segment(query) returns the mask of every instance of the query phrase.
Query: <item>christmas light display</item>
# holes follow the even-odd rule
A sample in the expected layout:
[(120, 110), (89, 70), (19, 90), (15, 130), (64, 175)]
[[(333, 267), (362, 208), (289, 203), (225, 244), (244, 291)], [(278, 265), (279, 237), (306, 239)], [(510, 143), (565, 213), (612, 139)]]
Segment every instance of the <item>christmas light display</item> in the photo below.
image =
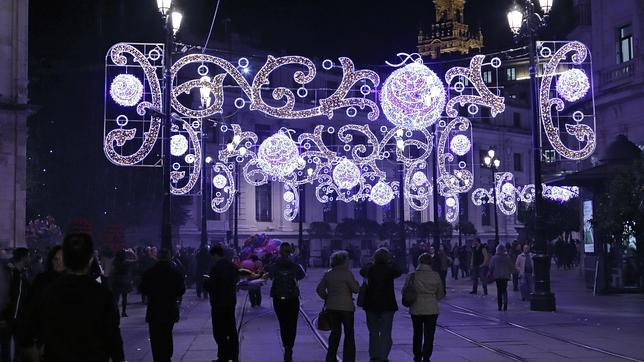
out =
[(222, 189), (228, 184), (227, 179), (224, 175), (218, 174), (213, 179), (213, 184), (216, 188), (221, 189)]
[(350, 189), (358, 185), (360, 180), (360, 169), (351, 161), (347, 159), (343, 159), (334, 167), (333, 172), (333, 179), (337, 186), (343, 189)]
[(439, 119), (445, 106), (445, 91), (443, 83), (437, 75), (422, 63), (413, 62), (393, 72), (384, 82), (381, 93), (381, 106), (387, 119), (395, 125), (405, 129), (416, 130), (429, 127)]
[(556, 85), (557, 92), (561, 97), (570, 102), (574, 102), (584, 97), (587, 93), (590, 87), (589, 80), (585, 73), (579, 69), (569, 69), (561, 74), (558, 79)]
[(170, 139), (170, 150), (172, 155), (175, 156), (181, 156), (185, 154), (188, 150), (188, 141), (186, 137), (182, 135), (173, 135)]
[(287, 135), (281, 131), (276, 134), (268, 138), (260, 145), (257, 156), (259, 166), (263, 171), (272, 176), (279, 177), (285, 177), (294, 171), (298, 166), (298, 162), (299, 152), (296, 143)]
[(460, 134), (452, 138), (450, 142), (450, 148), (455, 154), (459, 156), (463, 156), (468, 153), (471, 148), (471, 143), (468, 137), (464, 135)]
[(394, 193), (391, 187), (387, 183), (380, 181), (371, 189), (370, 196), (370, 201), (371, 201), (380, 206), (388, 205), (394, 198)]
[(130, 74), (120, 74), (115, 77), (110, 86), (110, 95), (115, 102), (122, 106), (134, 106), (139, 102), (143, 94), (143, 85), (139, 79)]

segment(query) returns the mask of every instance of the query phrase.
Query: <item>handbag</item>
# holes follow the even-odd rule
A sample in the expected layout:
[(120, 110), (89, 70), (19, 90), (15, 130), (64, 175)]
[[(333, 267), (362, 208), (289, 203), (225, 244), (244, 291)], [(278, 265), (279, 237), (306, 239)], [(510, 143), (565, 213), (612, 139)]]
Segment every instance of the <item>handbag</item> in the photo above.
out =
[(365, 307), (367, 294), (368, 282), (367, 278), (366, 277), (360, 287), (356, 302), (357, 306), (363, 308)]
[(316, 322), (316, 326), (318, 330), (323, 331), (329, 331), (331, 330), (331, 326), (329, 313), (326, 308), (326, 301), (322, 309), (319, 313)]
[(403, 306), (407, 307), (411, 307), (417, 299), (417, 291), (414, 284), (415, 280), (415, 271), (410, 276), (407, 281), (403, 287), (402, 292), (402, 302)]

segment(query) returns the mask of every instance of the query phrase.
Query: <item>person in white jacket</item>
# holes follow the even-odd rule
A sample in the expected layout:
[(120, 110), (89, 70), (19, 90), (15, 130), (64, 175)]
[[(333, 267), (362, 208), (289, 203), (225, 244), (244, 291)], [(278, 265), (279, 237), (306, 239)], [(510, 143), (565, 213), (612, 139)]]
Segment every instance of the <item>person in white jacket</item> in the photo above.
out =
[(522, 298), (522, 301), (529, 300), (532, 290), (534, 269), (534, 265), (532, 257), (533, 256), (530, 252), (530, 246), (527, 244), (523, 244), (523, 252), (517, 256), (517, 259), (515, 265), (516, 271), (517, 269), (519, 273), (520, 283), (520, 290)]

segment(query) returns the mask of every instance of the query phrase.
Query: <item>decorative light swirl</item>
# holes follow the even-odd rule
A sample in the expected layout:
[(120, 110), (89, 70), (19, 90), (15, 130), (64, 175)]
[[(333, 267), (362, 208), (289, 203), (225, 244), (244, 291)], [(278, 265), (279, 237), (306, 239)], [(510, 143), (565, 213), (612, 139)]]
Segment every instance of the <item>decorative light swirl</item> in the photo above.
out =
[(227, 185), (223, 187), (223, 190), (215, 192), (211, 201), (211, 208), (218, 213), (223, 213), (227, 211), (233, 203), (235, 194), (237, 192), (236, 187), (235, 180), (231, 171), (226, 163), (218, 162), (213, 165), (212, 171), (216, 174), (223, 175), (227, 180)]
[(446, 195), (445, 200), (445, 206), (446, 214), (445, 212), (446, 221), (452, 223), (456, 223), (458, 220), (460, 211), (459, 206), (459, 200), (458, 195), (449, 194), (451, 195)]
[[(461, 117), (457, 117), (449, 122), (441, 131), (437, 147), (437, 152), (439, 176), (438, 182), (439, 184), (439, 193), (442, 195), (465, 193), (469, 191), (473, 186), (474, 177), (472, 171), (462, 168), (457, 168), (452, 174), (448, 171), (446, 163), (454, 161), (454, 156), (450, 153), (446, 152), (447, 148), (447, 142), (449, 137), (454, 131), (465, 132), (471, 129), (471, 123), (467, 118)], [(457, 135), (462, 136), (469, 140), (463, 133)]]
[(190, 173), (187, 183), (181, 187), (174, 186), (179, 183), (179, 181), (185, 177), (185, 171), (171, 171), (170, 176), (172, 181), (170, 184), (170, 190), (173, 195), (185, 195), (191, 192), (200, 179), (201, 165), (202, 164), (201, 159), (202, 152), (201, 151), (201, 141), (198, 134), (188, 122), (182, 121), (182, 128), (188, 133), (192, 147), (192, 152), (194, 155), (194, 162), (189, 165)]
[(404, 188), (404, 196), (411, 208), (418, 211), (426, 210), (429, 205), (433, 189), (431, 182), (425, 177), (424, 179), (418, 176), (418, 172), (424, 172), (427, 166), (425, 160), (412, 164), (408, 167), (405, 167), (404, 173), (405, 177)]
[(571, 57), (573, 64), (582, 64), (588, 56), (588, 51), (585, 45), (576, 41), (572, 41), (567, 43), (560, 47), (544, 65), (544, 69), (539, 92), (540, 114), (541, 120), (547, 137), (552, 146), (561, 156), (569, 159), (578, 160), (589, 157), (594, 152), (596, 144), (596, 136), (594, 130), (594, 116), (592, 117), (593, 121), (593, 127), (577, 122), (574, 124), (565, 123), (565, 129), (567, 133), (576, 137), (577, 141), (586, 144), (580, 149), (572, 149), (566, 146), (561, 139), (559, 134), (560, 130), (554, 125), (551, 110), (554, 105), (557, 112), (561, 112), (565, 109), (564, 102), (558, 98), (550, 98), (552, 83), (557, 73), (557, 68), (562, 60), (567, 59), (569, 53), (572, 53)]
[[(514, 177), (512, 173), (508, 172), (499, 172), (494, 174), (496, 192), (498, 199), (496, 204), (501, 212), (506, 215), (511, 215), (516, 213), (517, 208), (514, 183), (513, 179)], [(510, 188), (506, 185), (512, 186)]]
[(448, 85), (457, 77), (464, 77), (470, 82), (477, 91), (478, 95), (459, 95), (451, 98), (447, 103), (445, 111), (449, 117), (454, 118), (458, 116), (458, 111), (455, 104), (459, 104), (462, 107), (468, 104), (476, 104), (490, 108), (492, 117), (494, 117), (498, 114), (502, 113), (505, 109), (505, 98), (493, 94), (482, 79), (481, 70), (482, 65), (485, 55), (476, 55), (471, 59), (469, 68), (459, 67), (455, 67), (448, 70), (445, 75), (445, 79)]
[(288, 198), (290, 201), (286, 200), (286, 196), (284, 199), (285, 203), (283, 213), (283, 217), (288, 221), (292, 221), (296, 218), (299, 213), (299, 203), (300, 197), (299, 193), (298, 188), (286, 182), (284, 185), (285, 194), (292, 195), (292, 200), (290, 195)]

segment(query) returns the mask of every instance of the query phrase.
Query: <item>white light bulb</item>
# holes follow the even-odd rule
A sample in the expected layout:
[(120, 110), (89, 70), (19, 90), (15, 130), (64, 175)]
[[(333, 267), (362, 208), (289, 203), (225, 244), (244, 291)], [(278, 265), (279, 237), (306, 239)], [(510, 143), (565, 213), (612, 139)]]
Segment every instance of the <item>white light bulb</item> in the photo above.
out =
[(312, 168), (308, 168), (307, 171), (307, 175), (310, 176), (313, 174), (313, 170)]
[(236, 145), (240, 143), (241, 137), (239, 135), (235, 135), (233, 138), (232, 142)]
[(223, 175), (219, 174), (220, 175), (216, 175), (213, 179), (213, 185), (217, 188), (222, 189), (226, 186), (227, 182), (227, 178)]
[(403, 150), (405, 146), (405, 144), (403, 140), (400, 139), (396, 141), (397, 148), (401, 150)]
[(244, 147), (240, 147), (239, 152), (241, 156), (243, 156), (247, 153), (247, 149)]
[(228, 152), (232, 152), (234, 149), (234, 145), (232, 143), (228, 143), (226, 147), (226, 148)]

